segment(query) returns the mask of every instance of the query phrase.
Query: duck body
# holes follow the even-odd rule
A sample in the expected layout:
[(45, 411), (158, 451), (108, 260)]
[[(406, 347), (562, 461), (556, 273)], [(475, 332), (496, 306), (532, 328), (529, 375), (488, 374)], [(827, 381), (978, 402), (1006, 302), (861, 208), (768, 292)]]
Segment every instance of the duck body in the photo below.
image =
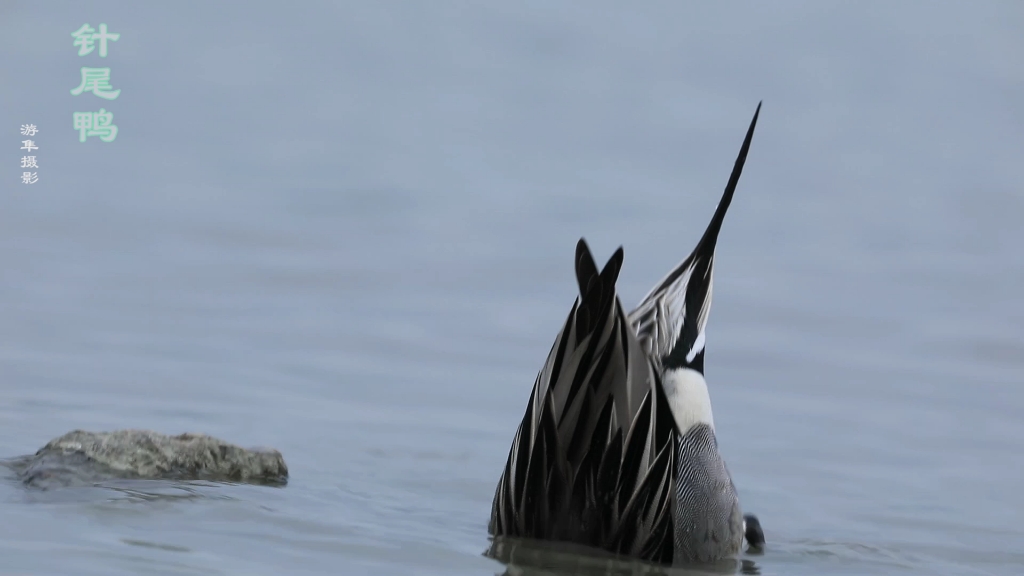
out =
[(495, 493), (489, 527), (491, 536), (566, 542), (662, 564), (709, 563), (739, 554), (749, 522), (745, 522), (734, 483), (718, 448), (708, 389), (704, 376), (704, 333), (710, 306), (715, 242), (746, 157), (759, 111), (759, 104), (714, 217), (693, 252), (650, 292), (636, 309), (626, 315), (614, 288), (624, 259), (621, 246), (599, 271), (584, 239), (577, 244), (575, 266), (579, 294), (536, 380)]

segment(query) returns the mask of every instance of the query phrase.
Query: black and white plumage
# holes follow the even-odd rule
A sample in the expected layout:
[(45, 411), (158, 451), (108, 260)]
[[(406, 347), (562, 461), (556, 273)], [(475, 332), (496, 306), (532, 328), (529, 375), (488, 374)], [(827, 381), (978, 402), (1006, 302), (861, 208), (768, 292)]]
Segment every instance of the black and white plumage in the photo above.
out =
[(676, 431), (658, 377), (639, 344), (616, 295), (615, 285), (624, 254), (620, 247), (599, 273), (584, 239), (579, 240), (576, 253), (576, 272), (580, 293), (536, 381), (523, 419), (512, 444), (506, 467), (496, 491), (490, 524), (491, 534), (586, 544), (618, 554), (671, 563), (673, 548), (672, 504)]
[(760, 109), (759, 103), (716, 213), (694, 251), (646, 296), (635, 311), (625, 314), (614, 288), (624, 258), (621, 246), (599, 272), (584, 239), (576, 247), (576, 274), (580, 293), (537, 379), (495, 493), (489, 530), (492, 535), (574, 543), (663, 564), (712, 561), (737, 554), (747, 529), (732, 479), (719, 453), (704, 372), (704, 336), (711, 299), (713, 261), (716, 241), (743, 167)]
[(718, 236), (744, 165), (760, 110), (759, 104), (749, 127), (722, 197), (709, 225), (693, 251), (648, 293), (637, 308), (629, 314), (630, 322), (635, 325), (648, 353), (655, 362), (666, 368), (688, 367), (703, 374), (705, 329), (712, 298), (714, 254)]

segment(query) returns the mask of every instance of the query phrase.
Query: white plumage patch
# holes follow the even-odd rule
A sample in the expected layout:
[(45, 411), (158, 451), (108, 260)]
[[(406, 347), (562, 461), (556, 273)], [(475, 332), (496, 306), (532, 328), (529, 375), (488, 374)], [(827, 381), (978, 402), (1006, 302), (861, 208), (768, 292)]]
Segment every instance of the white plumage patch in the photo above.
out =
[(663, 385), (668, 401), (671, 410), (681, 433), (685, 434), (692, 426), (699, 424), (707, 424), (713, 431), (714, 427), (711, 403), (706, 381), (700, 372), (687, 368), (668, 369), (663, 375)]
[(688, 363), (692, 363), (698, 354), (704, 350), (705, 344), (705, 333), (701, 330), (698, 334), (693, 346), (686, 356), (686, 360)]
[(680, 334), (687, 312), (685, 295), (687, 287), (694, 270), (692, 262), (680, 277), (674, 282), (657, 298), (664, 310), (664, 320), (667, 325), (665, 330), (666, 350), (659, 351), (662, 356), (670, 352), (675, 339)]

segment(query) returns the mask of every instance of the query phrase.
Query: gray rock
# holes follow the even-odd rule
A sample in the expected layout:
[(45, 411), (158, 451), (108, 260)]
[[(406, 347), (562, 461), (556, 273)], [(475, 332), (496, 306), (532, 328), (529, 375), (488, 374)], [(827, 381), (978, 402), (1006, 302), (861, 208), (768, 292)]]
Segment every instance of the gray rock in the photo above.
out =
[(6, 461), (24, 483), (41, 487), (95, 482), (107, 478), (197, 479), (220, 480), (259, 484), (283, 484), (287, 482), (288, 470), (281, 453), (272, 449), (246, 449), (207, 435), (189, 433), (173, 436), (142, 430), (119, 430), (111, 432), (91, 432), (76, 430), (51, 441), (33, 455)]

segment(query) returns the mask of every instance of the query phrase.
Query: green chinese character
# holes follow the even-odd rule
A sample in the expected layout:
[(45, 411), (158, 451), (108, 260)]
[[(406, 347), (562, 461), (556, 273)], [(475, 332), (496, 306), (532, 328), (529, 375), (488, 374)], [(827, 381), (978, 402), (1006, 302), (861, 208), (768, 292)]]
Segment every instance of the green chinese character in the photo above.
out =
[(107, 25), (101, 22), (98, 33), (86, 23), (79, 29), (71, 34), (75, 39), (73, 46), (79, 47), (78, 56), (84, 56), (94, 51), (95, 47), (94, 42), (99, 39), (99, 56), (105, 58), (107, 55), (107, 41), (119, 41), (120, 33), (107, 33)]
[(120, 89), (114, 90), (110, 84), (110, 68), (97, 68), (81, 67), (82, 82), (79, 87), (71, 90), (71, 94), (76, 96), (86, 92), (93, 92), (95, 95), (108, 100), (112, 100), (117, 98), (121, 90)]
[(79, 130), (80, 134), (79, 138), (80, 142), (85, 142), (87, 137), (98, 136), (103, 142), (111, 142), (116, 138), (118, 131), (117, 126), (112, 124), (113, 115), (101, 108), (99, 112), (74, 112), (73, 117), (74, 129)]

